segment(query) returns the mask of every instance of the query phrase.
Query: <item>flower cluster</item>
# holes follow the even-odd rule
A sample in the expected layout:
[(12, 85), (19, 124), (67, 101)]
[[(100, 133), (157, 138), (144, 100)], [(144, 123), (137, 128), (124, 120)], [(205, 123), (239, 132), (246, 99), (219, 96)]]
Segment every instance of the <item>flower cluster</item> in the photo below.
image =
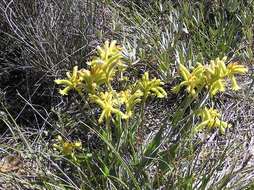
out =
[(94, 94), (97, 89), (102, 85), (105, 84), (109, 85), (116, 73), (116, 71), (123, 71), (126, 66), (125, 66), (121, 60), (122, 56), (120, 47), (116, 45), (116, 41), (112, 41), (110, 44), (107, 40), (103, 47), (98, 47), (97, 52), (98, 56), (97, 56), (91, 61), (87, 63), (89, 69), (80, 69), (79, 72), (77, 66), (74, 67), (72, 76), (68, 71), (67, 75), (68, 79), (55, 80), (56, 84), (61, 84), (67, 86), (62, 90), (60, 90), (60, 94), (65, 95), (72, 89), (76, 90), (80, 90), (81, 87), (86, 89), (88, 93)]
[(54, 148), (63, 153), (63, 155), (67, 156), (71, 156), (74, 157), (74, 155), (75, 151), (81, 149), (81, 142), (78, 141), (72, 142), (64, 140), (61, 136), (58, 136), (57, 139), (58, 142), (52, 146), (54, 146)]
[(209, 92), (211, 96), (215, 96), (218, 92), (222, 92), (225, 91), (225, 81), (228, 77), (231, 81), (233, 90), (239, 90), (240, 88), (237, 83), (236, 80), (235, 75), (238, 74), (243, 74), (247, 72), (249, 70), (245, 67), (237, 63), (231, 63), (226, 66), (225, 61), (226, 63), (227, 56), (222, 59), (217, 58), (216, 60), (211, 60), (209, 65), (203, 65), (199, 63), (197, 65), (191, 72), (187, 69), (184, 65), (180, 64), (179, 69), (181, 75), (183, 79), (183, 81), (172, 89), (174, 93), (179, 91), (181, 87), (186, 86), (186, 90), (193, 96), (197, 96), (197, 92), (204, 88), (205, 87)]
[(197, 67), (191, 72), (183, 65), (181, 63), (179, 66), (180, 73), (184, 80), (178, 85), (173, 88), (172, 91), (176, 93), (181, 89), (181, 87), (185, 86), (188, 88), (186, 88), (188, 92), (189, 93), (193, 96), (194, 96), (198, 93), (196, 91), (204, 86), (203, 75), (204, 77), (204, 66), (198, 63)]
[(164, 98), (167, 94), (163, 88), (160, 86), (164, 84), (164, 83), (160, 81), (161, 80), (155, 78), (151, 80), (149, 78), (149, 73), (147, 72), (145, 72), (141, 79), (138, 83), (137, 88), (141, 90), (144, 94), (144, 98), (146, 99), (150, 94), (157, 96), (159, 98)]
[(211, 128), (219, 128), (221, 133), (223, 134), (225, 133), (225, 129), (231, 127), (231, 125), (225, 122), (220, 120), (221, 115), (216, 109), (210, 108), (205, 107), (205, 108), (200, 109), (197, 114), (201, 119), (201, 123), (196, 126), (195, 129), (196, 132), (201, 131), (206, 127)]
[(66, 73), (67, 77), (67, 79), (59, 79), (55, 80), (55, 83), (60, 85), (64, 85), (65, 87), (64, 89), (60, 89), (59, 92), (62, 96), (67, 95), (69, 91), (73, 89), (77, 91), (81, 91), (82, 87), (82, 82), (83, 80), (81, 76), (81, 72), (79, 71), (77, 66), (76, 65), (73, 69), (72, 75), (70, 72), (68, 72)]
[(141, 102), (142, 100), (146, 100), (149, 95), (154, 95), (160, 98), (164, 98), (167, 94), (161, 86), (164, 84), (158, 79), (154, 78), (150, 80), (148, 72), (145, 73), (142, 78), (133, 85), (122, 91), (116, 92), (112, 87), (111, 82), (119, 72), (122, 76), (127, 66), (122, 59), (123, 57), (121, 52), (122, 48), (117, 45), (115, 40), (110, 43), (107, 40), (103, 46), (97, 48), (97, 56), (87, 63), (89, 69), (80, 69), (79, 71), (77, 66), (74, 67), (73, 74), (67, 73), (67, 79), (59, 79), (54, 81), (58, 84), (64, 85), (66, 87), (60, 91), (60, 95), (67, 95), (70, 90), (74, 90), (80, 92), (80, 94), (85, 90), (89, 97), (90, 102), (95, 103), (100, 107), (102, 111), (98, 121), (101, 124), (104, 120), (108, 121), (113, 118), (113, 114), (123, 119), (129, 119), (133, 114), (134, 108), (136, 104)]
[[(179, 84), (177, 85), (171, 90), (176, 93), (183, 87), (186, 87), (187, 92), (193, 97), (197, 97), (200, 91), (204, 89), (208, 90), (211, 97), (215, 95), (219, 92), (224, 92), (226, 88), (225, 87), (226, 79), (231, 79), (232, 89), (235, 90), (239, 90), (240, 88), (237, 83), (235, 76), (237, 74), (245, 74), (248, 70), (246, 67), (237, 63), (229, 63), (227, 66), (225, 63), (228, 57), (224, 57), (221, 59), (218, 58), (209, 62), (211, 63), (207, 65), (203, 65), (199, 63), (197, 65), (192, 71), (189, 71), (184, 65), (180, 64), (179, 67), (180, 74), (184, 80)], [(211, 128), (216, 127), (220, 129), (221, 133), (225, 133), (225, 128), (232, 126), (218, 118), (222, 117), (216, 109), (206, 107), (199, 109), (197, 116), (201, 117), (201, 123), (196, 126), (195, 129), (196, 132), (203, 130), (206, 127)]]
[(133, 111), (134, 107), (136, 104), (141, 102), (142, 101), (141, 97), (145, 94), (140, 90), (139, 89), (133, 92), (129, 89), (126, 90), (119, 93), (121, 102), (122, 103), (125, 105), (126, 112), (125, 116), (126, 118), (130, 118), (133, 114)]
[(98, 123), (102, 123), (104, 119), (104, 118), (109, 121), (112, 116), (112, 114), (115, 114), (120, 116), (124, 118), (126, 118), (125, 114), (121, 111), (120, 110), (120, 102), (117, 97), (119, 95), (114, 91), (110, 91), (112, 92), (102, 92), (98, 95), (90, 95), (90, 99), (93, 103), (94, 102), (100, 106), (102, 110), (102, 112), (98, 121), (100, 122)]

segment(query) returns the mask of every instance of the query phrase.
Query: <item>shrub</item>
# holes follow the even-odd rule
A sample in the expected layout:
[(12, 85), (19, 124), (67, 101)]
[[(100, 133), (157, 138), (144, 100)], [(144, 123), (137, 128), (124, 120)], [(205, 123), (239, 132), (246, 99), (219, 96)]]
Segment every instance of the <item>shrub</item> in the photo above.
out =
[[(58, 79), (54, 81), (58, 84), (64, 85), (64, 89), (59, 90), (60, 94), (65, 95), (69, 94), (70, 90), (74, 90), (84, 99), (88, 99), (85, 103), (91, 108), (90, 112), (94, 113), (92, 106), (94, 104), (100, 108), (101, 112), (98, 121), (92, 125), (79, 121), (80, 124), (94, 133), (102, 140), (102, 148), (91, 150), (85, 146), (80, 150), (80, 143), (60, 139), (55, 146), (67, 158), (82, 172), (82, 177), (72, 176), (78, 180), (82, 188), (105, 188), (112, 189), (116, 188), (129, 189), (131, 188), (140, 189), (146, 188), (151, 189), (165, 187), (184, 189), (192, 189), (193, 187), (204, 188), (214, 182), (214, 178), (207, 176), (210, 171), (214, 176), (217, 167), (221, 167), (226, 155), (224, 154), (218, 157), (220, 163), (216, 164), (211, 163), (211, 168), (197, 178), (196, 177), (198, 169), (206, 166), (196, 166), (195, 162), (203, 162), (199, 157), (198, 147), (200, 146), (201, 140), (195, 138), (199, 132), (209, 129), (219, 128), (220, 132), (224, 134), (226, 130), (230, 125), (225, 122), (220, 120), (221, 114), (215, 109), (206, 107), (207, 101), (220, 91), (225, 91), (224, 85), (217, 85), (218, 81), (224, 83), (224, 78), (228, 77), (233, 78), (235, 74), (248, 72), (246, 68), (242, 65), (236, 63), (232, 63), (225, 65), (226, 58), (213, 60), (209, 65), (197, 64), (196, 68), (191, 72), (182, 64), (179, 69), (184, 81), (172, 89), (179, 91), (181, 87), (186, 86), (188, 94), (185, 99), (171, 119), (165, 117), (165, 123), (162, 121), (160, 128), (152, 138), (144, 144), (143, 136), (140, 143), (140, 130), (143, 130), (145, 102), (147, 101), (148, 96), (153, 95), (159, 98), (164, 98), (168, 95), (162, 87), (163, 83), (158, 79), (150, 79), (148, 72), (145, 72), (142, 78), (129, 84), (129, 80), (121, 85), (122, 80), (117, 81), (118, 85), (111, 83), (119, 76), (125, 76), (127, 65), (122, 59), (121, 49), (113, 40), (110, 44), (108, 40), (103, 47), (98, 47), (98, 55), (88, 62), (88, 69), (82, 69), (74, 68), (72, 73), (67, 73), (67, 79)], [(217, 183), (217, 187), (221, 187), (229, 184), (222, 179)], [(182, 173), (192, 167), (197, 167), (187, 175)], [(139, 112), (135, 112), (135, 108), (140, 102), (142, 106)], [(119, 92), (113, 88), (117, 86), (125, 87)], [(181, 170), (182, 176), (174, 176)], [(175, 163), (178, 159), (182, 159), (181, 163)], [(156, 167), (155, 171), (151, 172), (151, 167)], [(173, 143), (171, 138), (178, 138)], [(162, 147), (165, 143), (169, 145), (163, 148)], [(173, 128), (178, 133), (172, 133)], [(166, 123), (171, 123), (169, 128)], [(188, 113), (187, 108), (192, 110)], [(234, 83), (233, 88), (236, 84), (234, 78)], [(201, 91), (208, 91), (205, 94)], [(236, 91), (240, 88), (234, 88)], [(228, 177), (232, 177), (231, 173)]]

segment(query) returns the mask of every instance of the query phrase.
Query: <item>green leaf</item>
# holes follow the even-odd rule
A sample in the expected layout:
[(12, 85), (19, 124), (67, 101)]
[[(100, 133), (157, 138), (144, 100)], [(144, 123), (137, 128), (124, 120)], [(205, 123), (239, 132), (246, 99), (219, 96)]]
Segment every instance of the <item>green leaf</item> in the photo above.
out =
[(138, 166), (137, 165), (138, 170), (140, 170), (149, 165), (156, 156), (159, 150), (159, 147), (161, 143), (163, 131), (164, 127), (162, 126), (153, 139), (147, 146), (144, 152), (144, 155), (141, 160)]
[(110, 172), (107, 166), (104, 164), (103, 167), (103, 173), (105, 177), (108, 177), (110, 173)]

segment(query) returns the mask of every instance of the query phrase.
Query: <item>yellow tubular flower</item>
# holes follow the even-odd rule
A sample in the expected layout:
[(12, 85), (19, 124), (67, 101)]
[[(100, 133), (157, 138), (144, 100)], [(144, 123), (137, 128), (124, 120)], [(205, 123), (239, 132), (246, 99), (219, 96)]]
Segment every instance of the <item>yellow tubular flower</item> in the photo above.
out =
[(82, 69), (80, 72), (81, 77), (87, 89), (88, 93), (95, 94), (97, 88), (103, 84), (108, 84), (108, 86), (113, 79), (117, 71), (120, 71), (126, 67), (126, 65), (121, 61), (122, 57), (121, 49), (120, 47), (116, 45), (116, 41), (111, 41), (113, 42), (106, 41), (104, 45), (102, 47), (98, 47), (97, 50), (98, 56), (93, 59), (90, 62), (86, 63), (90, 66), (90, 70)]
[(227, 65), (227, 67), (229, 74), (243, 74), (247, 72), (248, 72), (248, 68), (247, 68), (243, 65), (241, 65), (236, 62), (235, 63), (231, 63)]
[(228, 70), (228, 75), (231, 81), (232, 85), (232, 89), (236, 91), (240, 89), (240, 88), (237, 83), (236, 79), (234, 75), (237, 74), (243, 74), (249, 71), (248, 70), (246, 67), (235, 62), (236, 63), (232, 63), (228, 64), (227, 68)]
[(145, 72), (141, 80), (139, 80), (137, 89), (138, 88), (142, 91), (144, 95), (144, 99), (146, 99), (150, 93), (158, 97), (159, 98), (163, 98), (167, 96), (167, 94), (165, 90), (160, 86), (164, 84), (160, 79), (153, 78), (155, 79), (149, 80), (149, 73), (147, 72)]
[(213, 96), (217, 94), (219, 92), (224, 92), (225, 90), (225, 82), (224, 78), (226, 77), (228, 72), (225, 63), (227, 57), (223, 57), (223, 59), (216, 58), (215, 60), (211, 60), (209, 65), (206, 66), (205, 75), (206, 85), (209, 91), (211, 96)]
[(176, 93), (182, 88), (180, 87), (186, 86), (187, 91), (193, 96), (196, 96), (196, 90), (202, 88), (204, 81), (204, 66), (199, 63), (198, 63), (196, 67), (195, 67), (191, 73), (190, 72), (185, 66), (181, 64), (179, 65), (179, 69), (180, 73), (184, 80), (178, 85), (173, 88), (172, 91)]
[(224, 79), (228, 77), (231, 81), (233, 90), (239, 90), (240, 88), (237, 83), (236, 79), (234, 75), (237, 74), (243, 74), (247, 72), (248, 70), (246, 67), (237, 63), (231, 63), (226, 66), (225, 63), (227, 57), (224, 57), (221, 61), (218, 57), (215, 61), (212, 60), (210, 65), (208, 67), (207, 65), (206, 73), (206, 77), (207, 85), (212, 96), (216, 94), (217, 92), (221, 91), (221, 92), (225, 91), (225, 81)]
[(82, 145), (80, 141), (71, 142), (69, 141), (64, 140), (60, 135), (57, 138), (58, 143), (53, 145), (54, 147), (60, 151), (66, 156), (72, 155), (73, 154), (75, 150), (81, 149), (81, 147)]
[(62, 147), (62, 151), (64, 155), (70, 155), (74, 150), (75, 149), (72, 143), (67, 141), (63, 143)]
[(230, 79), (232, 84), (232, 88), (235, 92), (236, 91), (241, 89), (237, 82), (235, 77), (234, 76), (230, 76)]
[(58, 79), (54, 81), (55, 83), (60, 85), (64, 85), (65, 87), (64, 89), (60, 89), (59, 92), (62, 95), (68, 95), (68, 92), (73, 89), (78, 91), (81, 90), (82, 78), (81, 79), (80, 74), (78, 70), (78, 66), (75, 66), (73, 69), (73, 71), (71, 75), (70, 72), (68, 72), (66, 73), (67, 77), (67, 79)]
[(180, 64), (179, 67), (180, 72), (182, 76), (185, 81), (189, 81), (188, 80), (191, 76), (190, 72), (188, 70), (184, 65)]
[(129, 89), (126, 90), (119, 93), (121, 102), (125, 104), (126, 112), (125, 116), (127, 116), (123, 119), (127, 119), (131, 117), (132, 116), (134, 107), (136, 104), (141, 102), (141, 97), (143, 96), (143, 92), (142, 94), (141, 90), (138, 90), (134, 92), (130, 92), (132, 91)]
[(207, 77), (211, 80), (216, 80), (220, 78), (224, 78), (227, 74), (227, 68), (225, 64), (225, 62), (227, 58), (228, 57), (223, 57), (223, 59), (216, 58), (215, 60), (211, 60), (209, 65), (206, 66), (206, 73)]
[(113, 80), (113, 76), (114, 77), (116, 72), (124, 70), (126, 67), (126, 65), (121, 60), (123, 56), (121, 51), (122, 49), (118, 46), (116, 45), (116, 41), (112, 41), (110, 44), (109, 41), (106, 41), (103, 47), (98, 47), (98, 57), (97, 57), (87, 64), (91, 66), (91, 70), (97, 71), (99, 70), (103, 72), (104, 76), (103, 81), (105, 77), (105, 82), (108, 83)]
[(198, 114), (196, 115), (200, 116), (201, 120), (201, 123), (196, 126), (195, 129), (196, 132), (202, 131), (203, 129), (207, 127), (210, 128), (219, 128), (221, 133), (223, 134), (225, 133), (225, 129), (231, 127), (231, 125), (219, 119), (221, 116), (216, 109), (210, 108), (205, 107), (205, 108), (199, 110)]
[(225, 87), (224, 80), (220, 79), (217, 80), (211, 84), (210, 89), (210, 93), (213, 97), (218, 92), (220, 91), (223, 92), (225, 91)]
[(225, 76), (227, 73), (227, 68), (225, 64), (225, 62), (227, 58), (226, 56), (224, 57), (220, 60), (219, 58), (216, 58), (215, 63), (215, 68), (216, 66), (215, 71), (215, 75), (216, 75), (221, 78), (225, 77)]
[(90, 95), (90, 100), (100, 106), (102, 110), (102, 112), (99, 118), (98, 122), (101, 123), (105, 120), (108, 121), (111, 119), (112, 115), (112, 114), (116, 114), (124, 118), (126, 117), (124, 113), (120, 111), (120, 107), (121, 103), (120, 100), (118, 100), (116, 92), (107, 92), (103, 93), (101, 92), (99, 96), (95, 95)]
[(102, 47), (97, 47), (98, 51), (99, 57), (104, 60), (107, 60), (112, 57), (116, 55), (121, 55), (120, 51), (121, 53), (122, 48), (116, 45), (117, 42), (114, 40), (111, 42), (110, 42), (107, 40), (104, 44), (104, 46)]
[(88, 93), (94, 94), (95, 92), (98, 87), (106, 82), (106, 77), (104, 71), (102, 69), (98, 67), (99, 68), (91, 68), (91, 70), (82, 69), (80, 72), (81, 78), (82, 76), (82, 81), (83, 81), (87, 89)]

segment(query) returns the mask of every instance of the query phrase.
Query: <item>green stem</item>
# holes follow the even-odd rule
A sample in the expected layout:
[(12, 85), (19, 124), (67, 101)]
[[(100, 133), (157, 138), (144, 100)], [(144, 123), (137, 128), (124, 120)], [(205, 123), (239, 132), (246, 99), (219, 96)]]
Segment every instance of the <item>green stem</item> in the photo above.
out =
[(109, 80), (108, 82), (107, 80), (106, 85), (108, 89), (108, 91), (113, 92), (114, 91)]
[[(92, 112), (92, 108), (90, 106), (89, 101), (88, 103), (87, 99), (84, 98), (84, 93), (80, 90), (76, 89), (78, 90), (76, 90), (81, 98), (82, 102), (87, 106), (90, 112)], [(91, 116), (94, 123), (96, 120), (96, 119), (93, 113)]]
[(144, 96), (144, 98), (142, 102), (141, 109), (141, 117), (140, 115), (141, 121), (139, 128), (138, 126), (137, 137), (140, 138), (138, 143), (137, 144), (137, 145), (141, 144), (141, 152), (143, 152), (142, 149), (143, 149), (142, 146), (143, 138), (144, 118), (145, 112), (146, 102), (147, 96)]
[(146, 99), (147, 98), (143, 99), (141, 109), (141, 120), (140, 127), (138, 128), (142, 129), (144, 124), (144, 119), (145, 109), (145, 105)]
[(107, 140), (112, 143), (112, 138), (110, 124), (110, 119), (106, 119), (106, 130), (107, 136)]

